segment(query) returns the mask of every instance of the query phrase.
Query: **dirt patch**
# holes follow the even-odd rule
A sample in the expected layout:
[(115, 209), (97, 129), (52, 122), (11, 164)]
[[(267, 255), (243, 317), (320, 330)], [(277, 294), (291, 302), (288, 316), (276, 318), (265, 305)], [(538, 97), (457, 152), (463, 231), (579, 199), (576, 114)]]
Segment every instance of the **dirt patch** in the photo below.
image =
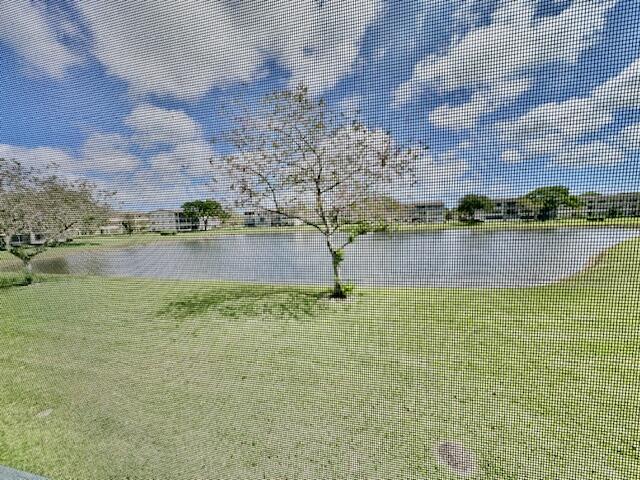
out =
[(459, 443), (450, 441), (446, 441), (439, 444), (436, 449), (437, 457), (441, 464), (445, 465), (458, 475), (465, 477), (472, 475), (476, 470), (476, 463), (473, 454)]

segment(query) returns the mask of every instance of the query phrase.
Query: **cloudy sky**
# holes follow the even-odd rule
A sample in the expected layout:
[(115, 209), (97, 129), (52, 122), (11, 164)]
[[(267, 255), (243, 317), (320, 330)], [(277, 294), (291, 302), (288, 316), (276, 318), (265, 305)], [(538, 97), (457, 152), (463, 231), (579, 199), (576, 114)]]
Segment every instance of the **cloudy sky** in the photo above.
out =
[(204, 0), (146, 1), (0, 0), (0, 156), (40, 165), (55, 162), (63, 175), (90, 179), (116, 192), (120, 207), (138, 210), (179, 206), (184, 200), (222, 195), (209, 180), (217, 172), (208, 162), (219, 153), (210, 141), (225, 123), (216, 113), (227, 97), (240, 94), (256, 98), (274, 89), (305, 82), (314, 93), (345, 109), (360, 108), (368, 125), (389, 129), (402, 143), (425, 142), (431, 149), (419, 162), (420, 181), (414, 189), (398, 192), (405, 198), (442, 199), (453, 205), (460, 194), (475, 192), (498, 196), (518, 195), (540, 185), (565, 184), (577, 192), (595, 190), (604, 192), (640, 190), (640, 21), (640, 3), (635, 0)]

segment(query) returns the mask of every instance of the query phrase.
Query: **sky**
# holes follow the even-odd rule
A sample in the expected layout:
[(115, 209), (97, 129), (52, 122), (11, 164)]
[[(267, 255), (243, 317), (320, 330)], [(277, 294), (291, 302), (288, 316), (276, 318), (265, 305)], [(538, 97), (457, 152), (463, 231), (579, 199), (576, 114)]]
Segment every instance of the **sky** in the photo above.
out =
[(345, 111), (359, 110), (368, 127), (388, 129), (401, 144), (425, 143), (430, 149), (417, 160), (418, 184), (398, 186), (394, 194), (404, 200), (443, 200), (451, 207), (467, 192), (502, 197), (521, 195), (538, 186), (564, 184), (574, 192), (640, 191), (640, 22), (640, 2), (629, 0), (227, 0), (144, 1), (0, 0), (0, 156), (37, 166), (54, 165), (59, 174), (74, 179), (87, 179), (116, 194), (113, 200), (119, 209), (136, 210), (177, 207), (186, 200), (226, 196), (212, 180), (219, 172), (219, 147), (211, 141), (226, 125), (219, 108), (233, 95), (254, 101), (269, 92), (305, 82), (314, 95)]

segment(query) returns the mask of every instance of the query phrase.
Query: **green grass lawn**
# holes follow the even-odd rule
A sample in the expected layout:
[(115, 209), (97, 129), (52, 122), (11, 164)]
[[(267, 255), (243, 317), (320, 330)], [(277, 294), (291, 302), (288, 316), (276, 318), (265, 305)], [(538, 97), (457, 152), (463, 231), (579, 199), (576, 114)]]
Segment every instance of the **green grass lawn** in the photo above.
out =
[(473, 478), (504, 480), (527, 479), (632, 479), (640, 477), (640, 240), (634, 239), (615, 247), (587, 272), (556, 285), (521, 289), (362, 289), (345, 303), (328, 301), (316, 289), (217, 283), (110, 279), (48, 276), (28, 287), (0, 287), (0, 464), (56, 478), (406, 479), (458, 479), (438, 462), (433, 452), (439, 441), (461, 441), (476, 457), (479, 470)]

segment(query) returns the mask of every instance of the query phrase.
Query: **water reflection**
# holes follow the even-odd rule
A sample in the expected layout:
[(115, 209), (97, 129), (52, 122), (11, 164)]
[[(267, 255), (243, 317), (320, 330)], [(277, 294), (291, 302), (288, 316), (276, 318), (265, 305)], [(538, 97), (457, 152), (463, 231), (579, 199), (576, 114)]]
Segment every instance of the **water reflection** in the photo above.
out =
[[(348, 247), (344, 267), (344, 279), (361, 285), (434, 286), (517, 286), (538, 284), (557, 280), (580, 270), (592, 256), (621, 241), (636, 235), (636, 231), (620, 229), (554, 229), (535, 231), (509, 231), (453, 230), (429, 233), (367, 235)], [(331, 281), (331, 269), (323, 238), (319, 234), (241, 235), (180, 242), (159, 242), (154, 244), (96, 252), (72, 253), (61, 259), (48, 259), (35, 262), (38, 272), (147, 277), (175, 279), (214, 279), (279, 283), (324, 284)]]

